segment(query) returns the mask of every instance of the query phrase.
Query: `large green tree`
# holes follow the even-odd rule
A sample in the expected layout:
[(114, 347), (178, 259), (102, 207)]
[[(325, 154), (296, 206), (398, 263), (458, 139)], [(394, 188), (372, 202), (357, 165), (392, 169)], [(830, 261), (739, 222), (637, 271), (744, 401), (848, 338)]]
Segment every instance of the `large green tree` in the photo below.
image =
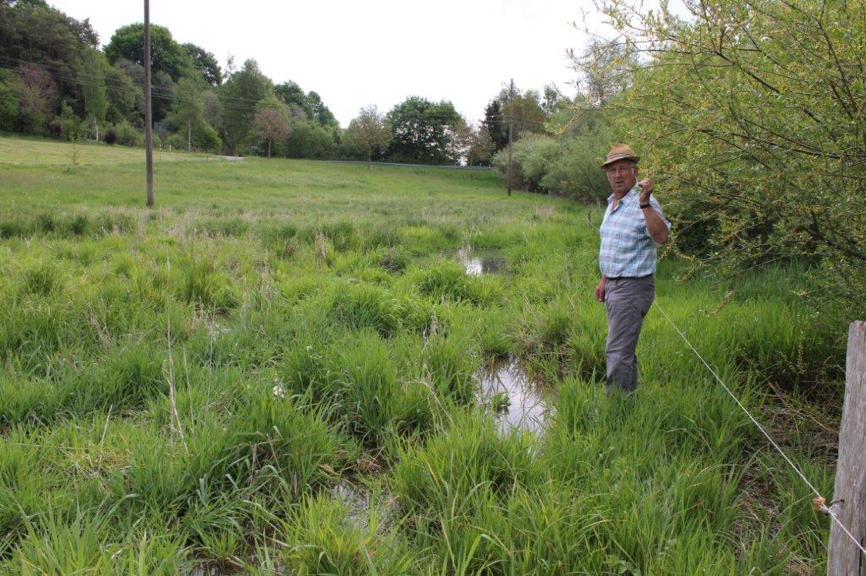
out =
[(862, 309), (866, 290), (866, 204), (863, 200), (866, 162), (866, 3), (841, 0), (746, 0), (708, 0), (687, 4), (691, 14), (685, 20), (669, 12), (642, 13), (629, 4), (616, 0), (603, 6), (622, 34), (629, 52), (643, 63), (634, 67), (634, 88), (625, 91), (609, 105), (619, 125), (645, 153), (647, 166), (665, 180), (658, 186), (669, 197), (668, 206), (679, 222), (679, 245), (724, 263), (749, 263), (806, 258), (836, 272), (819, 275), (833, 287), (824, 296), (843, 296), (852, 309)]
[(214, 55), (195, 44), (185, 43), (180, 46), (190, 59), (194, 68), (201, 76), (207, 84), (213, 87), (221, 84), (223, 79), (223, 73)]
[(323, 102), (319, 94), (313, 91), (306, 93), (303, 90), (296, 82), (290, 80), (282, 83), (274, 87), (274, 91), (277, 97), (281, 99), (284, 103), (290, 106), (295, 105), (301, 108), (304, 112), (307, 118), (316, 122), (321, 126), (330, 127), (336, 127), (338, 124), (335, 117), (328, 107)]
[(58, 91), (56, 85), (48, 71), (42, 65), (26, 63), (19, 66), (17, 70), (15, 87), (19, 104), (18, 127), (22, 132), (37, 134), (43, 133), (47, 130), (49, 122), (54, 118), (58, 103)]
[(222, 87), (219, 93), (223, 109), (224, 142), (229, 152), (235, 154), (246, 153), (254, 143), (252, 136), (253, 124), (258, 103), (273, 92), (272, 82), (261, 72), (256, 60), (247, 60), (244, 64), (242, 69), (232, 74)]
[[(0, 68), (19, 71), (19, 75), (27, 76), (25, 108), (31, 112), (26, 112), (24, 123), (29, 126), (28, 131), (44, 131), (46, 126), (33, 127), (30, 122), (38, 117), (40, 122), (48, 122), (60, 110), (61, 102), (66, 101), (79, 113), (83, 112), (80, 97), (80, 75), (85, 51), (98, 48), (98, 38), (88, 20), (78, 21), (51, 7), (43, 0), (11, 1), (0, 2)], [(50, 103), (50, 109), (42, 109), (41, 105), (35, 106), (32, 69), (24, 70), (25, 66), (35, 66), (50, 78), (55, 96)], [(35, 116), (29, 114), (36, 108), (41, 109)]]
[(385, 118), (380, 114), (375, 106), (361, 108), (359, 115), (351, 121), (346, 131), (346, 139), (353, 148), (367, 160), (369, 168), (371, 166), (374, 155), (379, 156), (384, 153), (391, 139), (391, 131)]
[(88, 125), (94, 130), (95, 139), (99, 142), (101, 125), (105, 122), (109, 104), (106, 85), (106, 76), (109, 66), (103, 53), (95, 50), (90, 50), (85, 53), (81, 76), (82, 92), (84, 103), (84, 109)]
[(122, 66), (116, 64), (105, 71), (105, 85), (108, 108), (106, 112), (106, 119), (110, 122), (115, 123), (128, 122), (132, 123), (141, 118), (143, 123), (144, 97), (143, 92), (137, 88), (134, 81)]
[(283, 102), (274, 96), (268, 96), (259, 102), (256, 107), (253, 123), (253, 132), (267, 143), (267, 157), (271, 158), (272, 148), (274, 143), (288, 136), (291, 131), (291, 126), (289, 122), (289, 109)]
[[(151, 50), (152, 70), (154, 75), (161, 72), (167, 74), (175, 83), (182, 75), (191, 75), (194, 68), (193, 62), (186, 50), (174, 40), (170, 31), (165, 27), (151, 24)], [(105, 49), (105, 53), (112, 64), (123, 58), (139, 65), (144, 65), (144, 26), (141, 22), (119, 28), (114, 34)]]
[(415, 96), (407, 99), (393, 108), (386, 117), (392, 128), (392, 138), (389, 148), (389, 157), (399, 162), (431, 164), (453, 163), (455, 159), (449, 149), (452, 128), (461, 120), (452, 103), (445, 101), (435, 103), (423, 98)]
[(505, 122), (502, 110), (502, 105), (498, 99), (491, 100), (485, 109), (485, 117), (482, 124), (489, 135), (495, 146), (495, 151), (501, 150), (507, 146), (508, 140), (508, 127)]
[(204, 94), (209, 93), (208, 85), (201, 79), (191, 78), (182, 78), (178, 83), (177, 96), (174, 106), (166, 118), (167, 124), (180, 135), (184, 136), (187, 148), (192, 149), (211, 151), (218, 151), (221, 147), (222, 143), (216, 130), (206, 119), (204, 110), (205, 100)]

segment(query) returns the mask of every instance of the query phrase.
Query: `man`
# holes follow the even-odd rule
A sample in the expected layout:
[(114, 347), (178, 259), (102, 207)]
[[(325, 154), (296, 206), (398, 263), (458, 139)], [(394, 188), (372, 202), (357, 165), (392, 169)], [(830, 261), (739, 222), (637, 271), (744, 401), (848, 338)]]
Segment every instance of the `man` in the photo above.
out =
[(653, 187), (650, 178), (637, 182), (639, 158), (627, 144), (615, 144), (602, 165), (606, 172), (612, 190), (600, 230), (601, 242), (599, 256), (601, 279), (596, 289), (596, 300), (605, 303), (608, 326), (608, 337), (605, 345), (607, 393), (617, 390), (629, 393), (637, 388), (638, 364), (635, 352), (643, 320), (655, 297), (654, 274), (656, 269), (657, 245), (665, 243), (668, 239), (671, 224), (664, 217), (660, 206), (651, 194)]

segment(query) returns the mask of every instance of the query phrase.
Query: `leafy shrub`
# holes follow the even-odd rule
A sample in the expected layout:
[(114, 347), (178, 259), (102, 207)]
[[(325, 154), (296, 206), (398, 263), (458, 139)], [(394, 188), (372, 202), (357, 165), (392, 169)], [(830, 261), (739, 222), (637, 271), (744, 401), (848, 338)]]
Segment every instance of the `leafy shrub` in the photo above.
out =
[(121, 145), (135, 147), (142, 146), (144, 138), (142, 134), (127, 121), (124, 121), (114, 127), (117, 135), (117, 142), (121, 144)]

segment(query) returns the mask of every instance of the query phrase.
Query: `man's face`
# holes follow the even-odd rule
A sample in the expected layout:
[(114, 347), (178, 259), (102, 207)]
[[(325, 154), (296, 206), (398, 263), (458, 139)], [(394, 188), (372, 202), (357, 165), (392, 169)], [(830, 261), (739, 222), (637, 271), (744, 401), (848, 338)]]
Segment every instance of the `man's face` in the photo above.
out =
[(613, 192), (617, 195), (622, 195), (628, 192), (637, 182), (637, 166), (632, 161), (624, 159), (613, 163), (606, 167), (607, 176)]

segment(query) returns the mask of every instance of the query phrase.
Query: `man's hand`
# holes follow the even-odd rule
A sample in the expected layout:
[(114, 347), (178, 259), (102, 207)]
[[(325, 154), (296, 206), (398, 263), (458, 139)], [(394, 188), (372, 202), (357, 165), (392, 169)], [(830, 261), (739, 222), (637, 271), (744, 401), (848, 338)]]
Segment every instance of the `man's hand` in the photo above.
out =
[(639, 197), (640, 201), (640, 204), (645, 204), (649, 203), (651, 194), (653, 189), (653, 185), (650, 178), (646, 178), (637, 183), (640, 188), (640, 193)]
[[(669, 231), (660, 216), (653, 207), (645, 209), (641, 209), (646, 223), (648, 232), (656, 244), (662, 245), (669, 239)], [(639, 201), (641, 205), (646, 205), (650, 203), (650, 198), (653, 188), (652, 182), (648, 177), (638, 183), (640, 190)]]
[(596, 300), (600, 302), (605, 302), (605, 295), (607, 278), (603, 275), (596, 289), (595, 294)]

